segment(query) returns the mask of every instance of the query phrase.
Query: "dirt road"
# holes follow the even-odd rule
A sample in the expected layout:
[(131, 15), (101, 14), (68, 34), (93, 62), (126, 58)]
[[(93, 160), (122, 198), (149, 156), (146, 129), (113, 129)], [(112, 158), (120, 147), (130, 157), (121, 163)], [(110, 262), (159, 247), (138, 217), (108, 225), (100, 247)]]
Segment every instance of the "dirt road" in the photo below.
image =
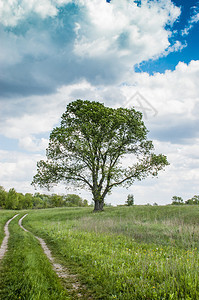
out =
[(5, 235), (5, 236), (2, 243), (0, 250), (0, 261), (3, 258), (7, 250), (8, 244), (9, 235), (9, 231), (8, 226), (11, 221), (16, 217), (18, 216), (18, 214), (13, 217), (14, 218), (9, 219), (5, 225), (4, 229)]

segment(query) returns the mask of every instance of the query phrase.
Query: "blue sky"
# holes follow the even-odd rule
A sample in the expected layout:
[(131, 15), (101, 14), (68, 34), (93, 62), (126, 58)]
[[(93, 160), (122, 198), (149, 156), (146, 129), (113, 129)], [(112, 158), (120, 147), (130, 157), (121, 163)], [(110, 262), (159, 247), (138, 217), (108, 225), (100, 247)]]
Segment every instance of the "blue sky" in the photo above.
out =
[[(170, 203), (172, 195), (182, 196), (185, 200), (198, 193), (199, 167), (199, 134), (198, 130), (199, 96), (198, 78), (199, 74), (199, 1), (158, 0), (160, 1), (104, 0), (13, 0), (12, 5), (6, 0), (0, 0), (0, 153), (0, 184), (7, 189), (14, 187), (20, 192), (34, 192), (30, 184), (36, 171), (36, 161), (44, 158), (50, 131), (58, 124), (67, 104), (78, 98), (100, 101), (109, 106), (118, 107), (134, 106), (142, 111), (144, 107), (150, 110), (144, 116), (144, 120), (156, 147), (156, 152), (167, 154), (170, 165), (157, 179), (148, 179), (131, 187), (128, 191), (121, 189), (115, 190), (107, 200), (113, 204), (124, 203), (128, 194), (133, 193), (137, 204), (156, 202), (160, 204)], [(65, 192), (64, 186), (60, 186), (54, 189), (55, 192)], [(133, 96), (137, 93), (142, 96), (140, 100)], [(89, 194), (81, 191), (82, 195), (89, 198)], [(153, 115), (153, 108), (157, 111), (157, 115)], [(139, 101), (144, 102), (141, 108)]]
[(178, 20), (174, 23), (171, 29), (174, 33), (170, 40), (172, 42), (178, 39), (182, 44), (187, 45), (181, 51), (173, 52), (166, 56), (158, 59), (154, 61), (153, 59), (145, 62), (142, 62), (141, 66), (136, 66), (136, 72), (147, 72), (151, 74), (155, 72), (159, 72), (164, 73), (167, 69), (174, 70), (177, 64), (181, 61), (188, 63), (192, 60), (198, 60), (199, 56), (199, 40), (198, 36), (199, 32), (199, 22), (194, 23), (192, 29), (191, 27), (188, 35), (183, 35), (182, 33), (185, 28), (189, 28), (191, 24), (190, 25), (191, 18), (199, 12), (199, 2), (195, 0), (189, 1), (173, 1), (177, 6), (181, 8), (181, 13)]

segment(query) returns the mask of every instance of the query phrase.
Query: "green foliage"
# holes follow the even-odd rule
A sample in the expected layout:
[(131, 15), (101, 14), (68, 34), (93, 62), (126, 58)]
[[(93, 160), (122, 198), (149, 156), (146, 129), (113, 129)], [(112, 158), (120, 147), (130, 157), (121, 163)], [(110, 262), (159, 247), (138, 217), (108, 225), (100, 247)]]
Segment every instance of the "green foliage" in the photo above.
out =
[[(41, 161), (36, 165), (38, 166), (37, 173), (34, 177), (32, 184), (50, 188), (52, 184), (63, 182), (67, 184), (72, 183), (79, 187), (88, 188), (92, 193), (95, 204), (95, 210), (102, 210), (107, 193), (110, 193), (113, 187), (122, 186), (128, 186), (134, 183), (135, 180), (141, 180), (150, 175), (156, 176), (161, 169), (168, 164), (166, 157), (161, 154), (156, 156), (153, 152), (153, 146), (152, 142), (147, 140), (147, 130), (142, 120), (142, 114), (133, 109), (121, 108), (116, 109), (105, 107), (103, 103), (77, 100), (68, 105), (66, 110), (62, 117), (61, 125), (52, 131), (50, 137), (49, 146), (47, 152), (47, 161)], [(129, 167), (125, 167), (121, 164), (122, 160), (125, 157), (132, 157), (134, 162)]]
[(78, 207), (86, 206), (84, 207), (88, 206), (88, 201), (86, 200), (81, 200), (83, 199), (79, 196), (74, 194), (69, 194), (65, 196), (64, 199), (64, 206), (68, 206), (70, 207), (75, 206), (80, 206)]
[(131, 194), (129, 194), (127, 198), (126, 204), (128, 205), (126, 206), (133, 206), (134, 204), (134, 196)]
[(37, 193), (36, 192), (33, 196), (31, 193), (27, 193), (24, 195), (21, 193), (17, 193), (14, 188), (10, 189), (9, 192), (6, 192), (3, 187), (0, 187), (0, 208), (10, 209), (14, 210), (29, 209), (39, 209), (53, 207), (59, 207), (66, 206), (70, 207), (75, 206), (85, 207), (88, 206), (88, 202), (85, 198), (84, 201), (80, 196), (73, 194), (63, 195), (51, 194), (53, 195), (48, 195)]
[(180, 206), (169, 206), (165, 207), (153, 206), (141, 206), (127, 207), (123, 206), (119, 208), (107, 208), (105, 214), (91, 214), (91, 209), (86, 208), (46, 210), (33, 213), (24, 220), (25, 226), (45, 238), (51, 246), (54, 254), (61, 257), (62, 261), (72, 272), (80, 274), (82, 282), (93, 291), (94, 298), (99, 299), (153, 299), (162, 300), (195, 299), (199, 299), (199, 280), (198, 276), (199, 260), (198, 248), (199, 244), (199, 211), (198, 207)]
[(190, 205), (198, 205), (199, 203), (199, 195), (195, 195), (195, 196), (190, 199), (189, 198), (186, 202), (185, 200), (185, 204)]
[(184, 205), (182, 204), (191, 205), (199, 205), (199, 195), (197, 195), (193, 196), (193, 197), (189, 199), (184, 202), (183, 203), (183, 199), (181, 197), (173, 196), (172, 199), (172, 203), (170, 204), (175, 205)]
[(172, 205), (183, 205), (184, 203), (182, 197), (174, 196), (172, 198)]
[(19, 197), (17, 193), (14, 188), (11, 188), (7, 194), (6, 199), (5, 208), (8, 209), (17, 209), (19, 200)]
[(1, 186), (0, 187), (0, 206), (1, 208), (5, 208), (6, 198), (7, 193), (6, 193), (5, 189)]

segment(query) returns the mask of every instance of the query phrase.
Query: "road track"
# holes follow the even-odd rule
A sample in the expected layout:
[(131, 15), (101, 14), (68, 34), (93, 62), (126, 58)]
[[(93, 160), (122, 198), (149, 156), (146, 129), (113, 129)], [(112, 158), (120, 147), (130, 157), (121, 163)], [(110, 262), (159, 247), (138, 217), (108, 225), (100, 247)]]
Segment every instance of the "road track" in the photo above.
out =
[[(31, 233), (39, 242), (45, 254), (51, 263), (54, 271), (55, 271), (58, 276), (59, 277), (63, 279), (70, 280), (72, 286), (72, 290), (77, 292), (77, 298), (82, 298), (81, 289), (81, 288), (85, 288), (78, 282), (77, 277), (76, 275), (69, 274), (68, 270), (60, 264), (55, 262), (55, 260), (52, 255), (50, 250), (45, 242), (42, 238), (38, 238), (40, 237), (34, 235), (23, 226), (22, 223), (23, 219), (29, 214), (25, 214), (19, 221), (18, 223), (21, 228), (25, 231)], [(88, 299), (92, 299), (93, 298), (88, 296), (87, 300)]]
[(10, 236), (8, 226), (11, 221), (16, 217), (18, 216), (18, 214), (16, 215), (7, 221), (4, 227), (5, 236), (2, 243), (0, 250), (0, 261), (2, 260), (7, 250), (8, 246), (9, 234)]

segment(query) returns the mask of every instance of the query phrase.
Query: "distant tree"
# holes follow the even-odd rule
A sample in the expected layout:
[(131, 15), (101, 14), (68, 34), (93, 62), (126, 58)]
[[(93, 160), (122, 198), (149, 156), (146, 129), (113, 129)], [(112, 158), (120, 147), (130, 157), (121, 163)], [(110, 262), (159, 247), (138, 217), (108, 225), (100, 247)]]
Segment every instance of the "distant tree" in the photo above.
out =
[(110, 203), (106, 203), (105, 201), (104, 206), (107, 207), (112, 207), (112, 204)]
[(158, 206), (158, 203), (154, 202), (153, 205), (154, 206)]
[(134, 196), (131, 194), (130, 193), (127, 197), (127, 201), (126, 202), (127, 206), (133, 206), (134, 204)]
[(183, 205), (184, 203), (182, 198), (177, 196), (173, 196), (172, 199), (172, 205)]
[(24, 204), (25, 200), (25, 196), (21, 193), (17, 193), (18, 201), (16, 209), (19, 210), (23, 209), (24, 207), (25, 209)]
[(23, 206), (24, 209), (32, 209), (33, 205), (33, 195), (30, 193), (26, 193), (24, 197), (24, 201)]
[(63, 205), (68, 206), (84, 206), (84, 203), (82, 199), (79, 195), (73, 194), (69, 194), (65, 196), (64, 199), (65, 204)]
[(44, 206), (44, 202), (42, 196), (44, 196), (39, 193), (35, 193), (33, 197), (33, 207), (34, 209), (39, 208), (37, 209), (44, 208), (45, 204)]
[(185, 200), (185, 204), (190, 205), (198, 205), (199, 203), (199, 195), (195, 195), (195, 196), (190, 199), (189, 198), (186, 202)]
[(5, 190), (1, 185), (0, 188), (0, 206), (1, 208), (5, 208), (6, 200), (6, 198), (7, 194)]
[(87, 200), (85, 198), (83, 201), (83, 205), (84, 207), (88, 207), (89, 205)]
[(18, 203), (19, 199), (18, 198), (18, 194), (15, 190), (14, 188), (11, 188), (7, 194), (5, 206), (6, 209), (17, 209), (18, 207)]
[(63, 196), (55, 194), (53, 194), (52, 196), (51, 194), (50, 200), (50, 204), (54, 207), (60, 207), (64, 206), (64, 201)]
[[(104, 202), (106, 195), (111, 192), (113, 187), (132, 185), (135, 180), (141, 180), (150, 175), (157, 176), (159, 170), (168, 164), (166, 157), (161, 154), (156, 156), (153, 152), (153, 145), (151, 141), (147, 140), (147, 130), (142, 120), (142, 114), (134, 109), (118, 108), (117, 109), (106, 107), (102, 103), (77, 100), (68, 105), (66, 110), (62, 117), (61, 125), (53, 130), (50, 135), (49, 146), (47, 150), (47, 161), (40, 160), (37, 165), (37, 174), (34, 176), (32, 184), (49, 188), (54, 184), (61, 182), (68, 184), (73, 184), (79, 187), (87, 187), (92, 192), (93, 198), (95, 204), (94, 211), (99, 211), (103, 210)], [(131, 164), (127, 167), (121, 163), (121, 158), (128, 157)]]

